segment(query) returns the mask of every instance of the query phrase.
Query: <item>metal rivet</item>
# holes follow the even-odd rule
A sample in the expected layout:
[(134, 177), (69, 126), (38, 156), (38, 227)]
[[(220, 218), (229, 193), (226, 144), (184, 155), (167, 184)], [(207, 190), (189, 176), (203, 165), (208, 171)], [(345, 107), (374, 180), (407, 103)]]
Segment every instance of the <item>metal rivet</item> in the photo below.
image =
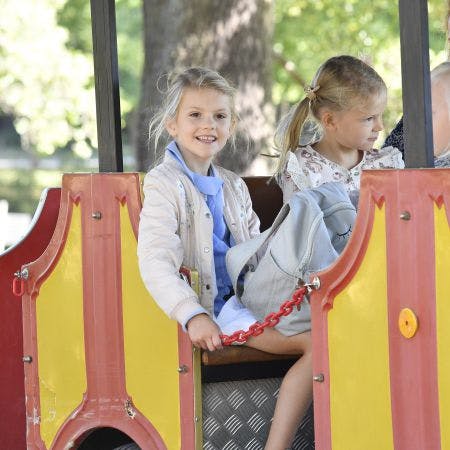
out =
[(23, 356), (22, 361), (25, 363), (31, 363), (32, 361), (32, 356), (26, 355), (28, 356)]
[(401, 219), (406, 221), (411, 219), (411, 215), (409, 211), (403, 211), (400, 215), (400, 219)]
[(29, 275), (29, 272), (27, 268), (24, 269), (20, 271), (16, 271), (14, 274), (15, 277), (21, 279), (28, 279)]
[(313, 376), (313, 381), (318, 382), (323, 382), (324, 380), (324, 374), (322, 373), (320, 373)]
[(204, 247), (204, 251), (205, 253), (209, 253), (210, 249), (209, 247)]
[(99, 211), (95, 211), (97, 212), (92, 213), (92, 218), (96, 220), (100, 220), (102, 217), (102, 213)]
[(314, 276), (313, 279), (309, 285), (312, 288), (310, 289), (316, 290), (320, 289), (321, 285), (321, 282), (319, 277), (318, 276)]
[(132, 419), (134, 419), (136, 415), (136, 411), (134, 410), (130, 399), (129, 401), (129, 399), (125, 401), (125, 405), (124, 406), (126, 414)]
[(186, 365), (182, 365), (180, 366), (179, 366), (177, 370), (178, 370), (179, 373), (187, 373), (188, 371), (188, 367)]

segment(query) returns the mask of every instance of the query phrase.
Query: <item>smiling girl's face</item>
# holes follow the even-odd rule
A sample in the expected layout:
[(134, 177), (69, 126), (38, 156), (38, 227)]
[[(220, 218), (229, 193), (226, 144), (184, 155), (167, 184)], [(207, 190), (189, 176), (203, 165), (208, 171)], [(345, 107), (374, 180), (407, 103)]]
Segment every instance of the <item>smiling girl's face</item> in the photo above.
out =
[(187, 88), (183, 92), (175, 118), (169, 120), (166, 124), (166, 129), (176, 142), (188, 167), (195, 172), (207, 175), (212, 159), (225, 145), (232, 132), (233, 125), (232, 114), (230, 104), (231, 99), (226, 95), (214, 89), (208, 88)]

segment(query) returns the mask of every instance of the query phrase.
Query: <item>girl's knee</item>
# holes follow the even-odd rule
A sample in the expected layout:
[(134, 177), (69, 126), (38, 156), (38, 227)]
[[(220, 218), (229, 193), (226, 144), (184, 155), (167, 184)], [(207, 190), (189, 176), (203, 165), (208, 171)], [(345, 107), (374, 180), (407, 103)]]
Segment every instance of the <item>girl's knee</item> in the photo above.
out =
[(298, 349), (301, 354), (305, 356), (310, 355), (312, 355), (312, 341), (310, 332), (307, 332), (300, 334), (289, 337)]

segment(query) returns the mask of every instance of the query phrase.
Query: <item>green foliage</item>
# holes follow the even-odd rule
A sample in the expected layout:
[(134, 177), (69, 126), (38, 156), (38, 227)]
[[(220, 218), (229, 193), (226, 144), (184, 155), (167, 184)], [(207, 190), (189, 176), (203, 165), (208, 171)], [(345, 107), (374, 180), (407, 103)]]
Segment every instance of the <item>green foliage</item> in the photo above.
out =
[(137, 106), (139, 100), (141, 73), (143, 65), (144, 56), (143, 41), (143, 20), (141, 0), (116, 0), (116, 18), (118, 49), (119, 69), (119, 73), (121, 89), (121, 106), (123, 115), (127, 114)]
[[(371, 63), (382, 76), (388, 85), (390, 98), (385, 119), (387, 130), (391, 128), (401, 114), (402, 107), (401, 96), (401, 81), (400, 48), (398, 14), (398, 2), (390, 0), (321, 0), (275, 0), (275, 25), (274, 50), (276, 54), (281, 55), (274, 66), (274, 103), (294, 103), (303, 97), (303, 85), (298, 80), (309, 83), (320, 64), (333, 55), (342, 54), (353, 54)], [(429, 0), (430, 56), (432, 67), (445, 59), (444, 52), (445, 35), (444, 30), (444, 21), (446, 10), (446, 0)]]
[[(85, 0), (24, 0), (18, 8), (16, 0), (2, 0), (2, 12), (0, 19), (0, 113), (14, 116), (14, 125), (21, 138), (22, 147), (30, 153), (51, 155), (59, 148), (69, 148), (82, 158), (90, 157), (97, 144), (90, 10), (90, 3)], [(116, 4), (121, 94), (121, 111), (124, 119), (138, 101), (143, 54), (142, 45), (142, 17), (140, 0), (117, 0)]]
[[(142, 35), (143, 31), (143, 24), (141, 0), (116, 0), (115, 4), (116, 12), (116, 23), (120, 86), (121, 106), (122, 117), (126, 118), (127, 114), (137, 105), (139, 98), (140, 79), (144, 56)], [(64, 6), (57, 12), (58, 24), (66, 29), (68, 33), (67, 47), (84, 53), (87, 57), (92, 59), (92, 38), (90, 8), (90, 2), (85, 0), (66, 0)]]
[(9, 207), (9, 211), (33, 214), (36, 209), (42, 192), (45, 188), (52, 187), (61, 187), (62, 172), (58, 171), (38, 170), (31, 171), (26, 169), (2, 169), (0, 172), (0, 177), (2, 181), (0, 185), (0, 199), (8, 199)]
[(65, 45), (67, 41), (67, 31), (56, 24), (55, 12), (63, 4), (61, 0), (25, 1), (19, 8), (15, 0), (3, 0), (0, 18), (0, 52), (2, 56), (0, 70), (0, 110), (15, 117), (15, 127), (21, 138), (23, 148), (31, 152), (38, 151), (45, 154), (52, 154), (56, 148), (65, 146), (70, 142), (75, 151), (88, 152), (87, 143), (96, 141), (95, 112), (94, 92), (92, 86), (92, 63), (85, 55), (74, 51), (68, 51)]
[[(22, 0), (19, 6), (16, 0), (2, 0), (0, 19), (0, 113), (12, 115), (23, 146), (29, 153), (52, 154), (59, 148), (69, 148), (80, 156), (89, 157), (96, 146), (95, 106), (90, 13), (90, 2), (86, 0)], [(400, 60), (397, 1), (385, 0), (273, 0), (275, 28), (273, 48), (275, 52), (273, 98), (275, 105), (291, 104), (301, 98), (303, 85), (310, 81), (315, 71), (324, 60), (335, 54), (348, 53), (364, 58), (373, 64), (386, 81), (391, 94), (386, 117), (386, 128), (390, 129), (401, 113), (401, 91)], [(126, 130), (130, 114), (138, 103), (144, 54), (143, 40), (142, 0), (115, 0), (123, 126)], [(431, 67), (444, 60), (444, 22), (447, 4), (446, 0), (429, 0), (430, 55)]]

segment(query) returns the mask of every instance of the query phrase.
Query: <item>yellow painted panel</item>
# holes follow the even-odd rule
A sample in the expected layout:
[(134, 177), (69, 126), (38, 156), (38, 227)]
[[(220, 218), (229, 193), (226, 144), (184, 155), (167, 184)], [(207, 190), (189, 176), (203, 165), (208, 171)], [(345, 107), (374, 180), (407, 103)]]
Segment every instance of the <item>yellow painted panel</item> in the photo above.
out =
[(81, 402), (86, 389), (84, 331), (83, 324), (82, 259), (81, 220), (80, 207), (74, 205), (72, 220), (64, 249), (58, 262), (50, 276), (42, 285), (36, 303), (37, 341), (39, 367), (40, 411), (41, 421), (40, 428), (42, 438), (48, 449), (58, 430), (66, 418)]
[(437, 335), (438, 380), (439, 392), (440, 425), (441, 431), (441, 450), (450, 450), (450, 357), (449, 353), (450, 345), (450, 276), (450, 230), (444, 205), (440, 210), (435, 204), (435, 235), (436, 269), (436, 295)]
[(393, 450), (393, 442), (389, 374), (386, 261), (385, 216), (384, 207), (380, 210), (375, 208), (374, 225), (365, 257), (358, 271), (345, 289), (334, 299), (334, 307), (328, 314), (328, 338), (330, 369), (330, 403), (332, 446), (333, 450)]
[(178, 356), (178, 338), (177, 323), (166, 316), (155, 303), (146, 289), (140, 277), (137, 258), (137, 243), (133, 233), (126, 205), (121, 208), (122, 270), (122, 285), (126, 386), (128, 392), (137, 408), (144, 414), (153, 425), (161, 436), (168, 450), (179, 450), (181, 446), (180, 402), (179, 389)]

